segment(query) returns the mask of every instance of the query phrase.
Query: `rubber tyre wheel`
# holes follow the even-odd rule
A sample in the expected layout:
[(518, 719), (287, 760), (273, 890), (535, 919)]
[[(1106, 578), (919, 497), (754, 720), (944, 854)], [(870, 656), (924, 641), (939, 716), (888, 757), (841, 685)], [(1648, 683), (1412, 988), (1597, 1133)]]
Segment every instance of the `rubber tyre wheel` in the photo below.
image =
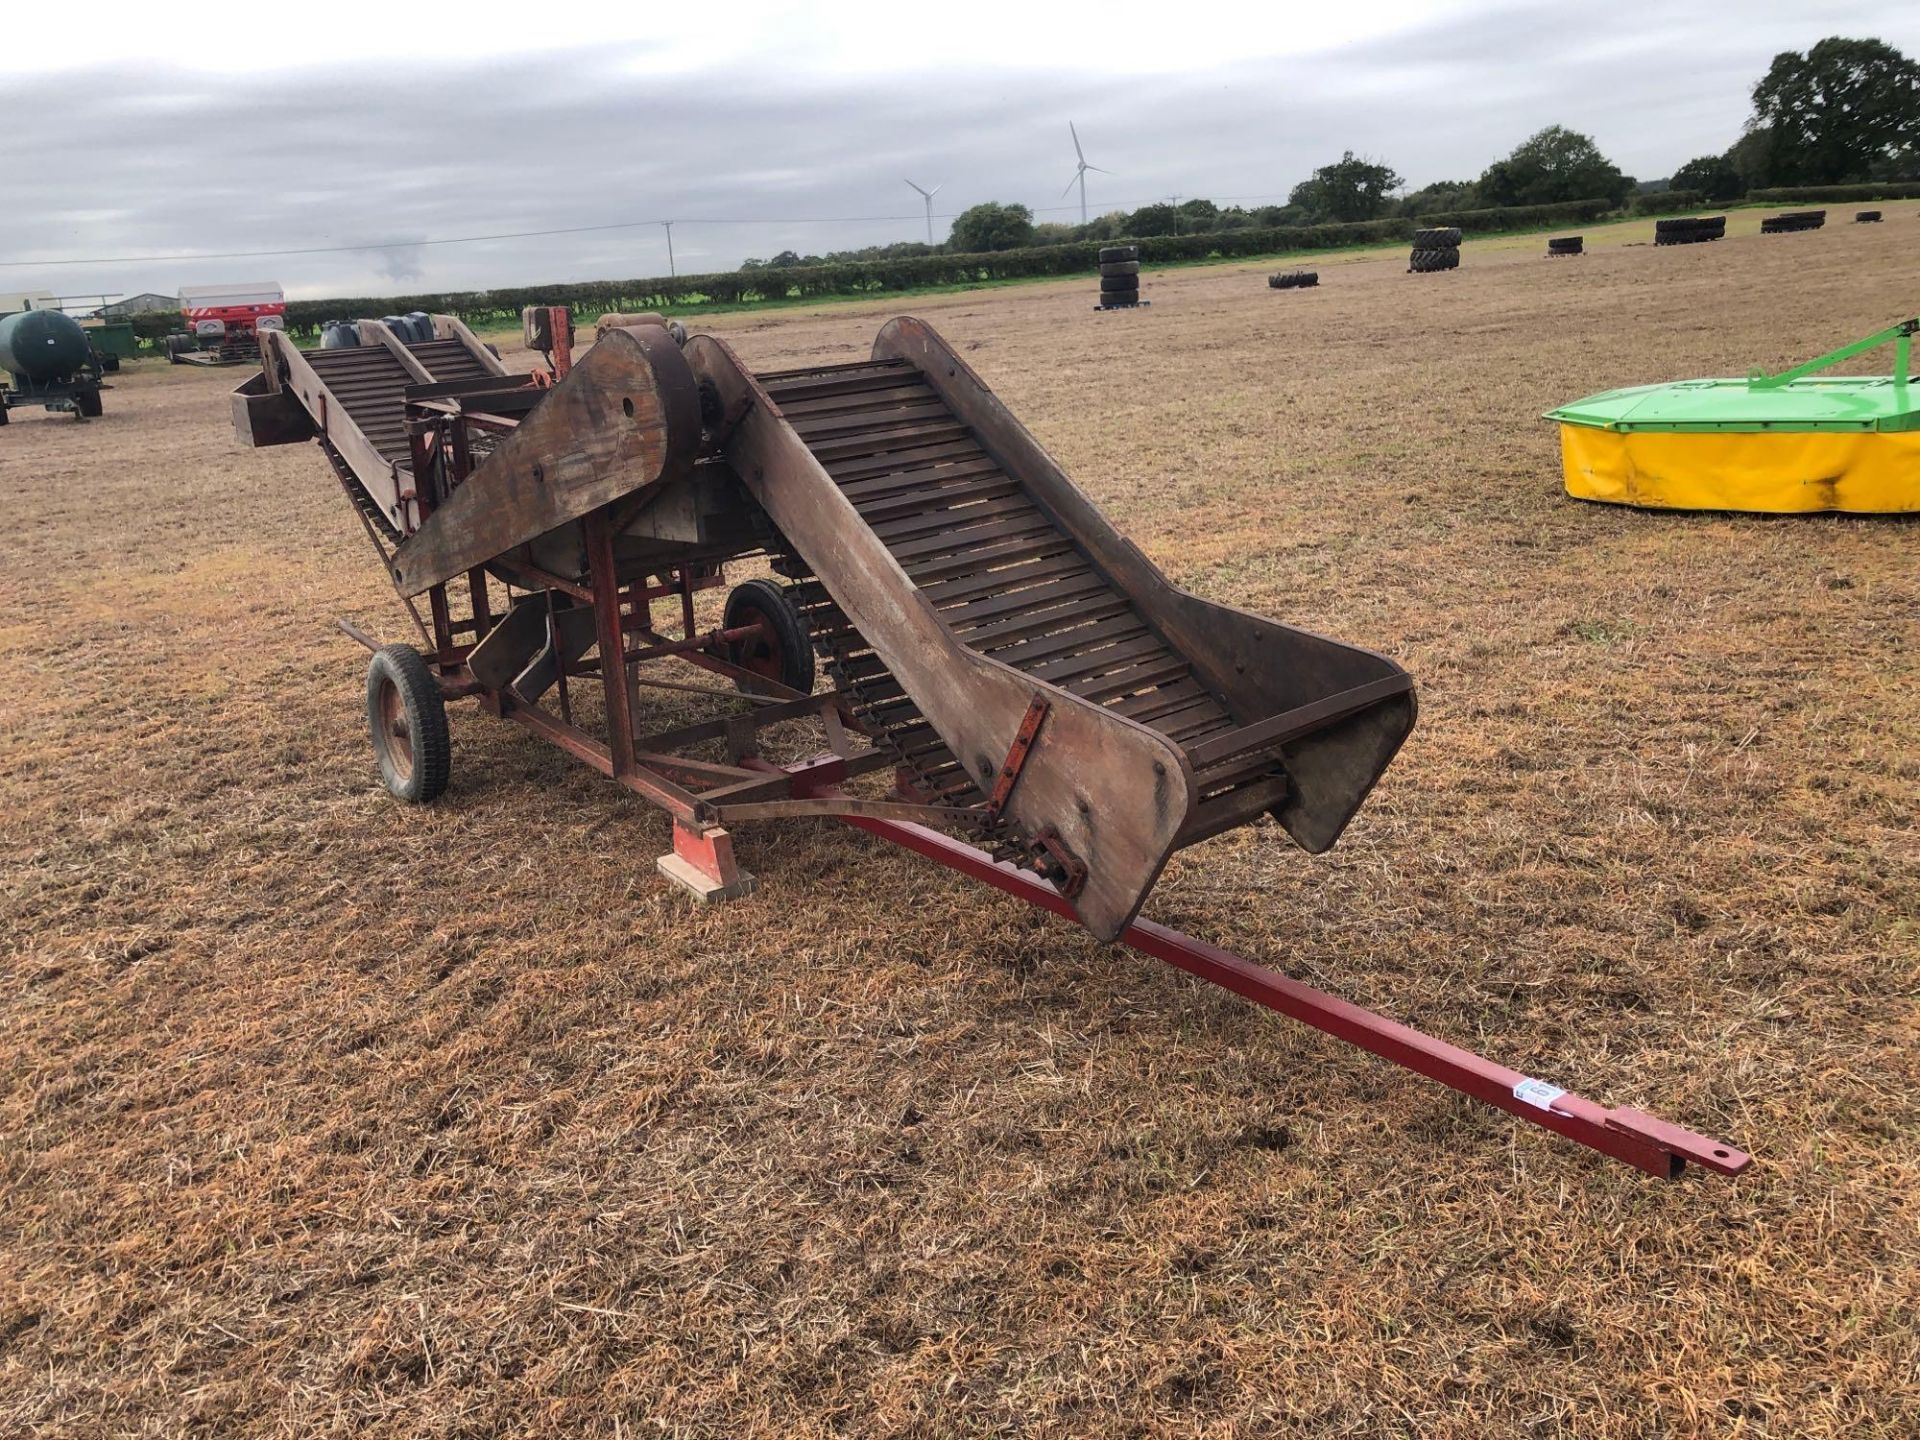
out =
[(731, 629), (759, 622), (772, 633), (731, 645), (727, 659), (801, 694), (811, 694), (815, 681), (815, 658), (804, 622), (781, 586), (769, 579), (753, 579), (731, 589), (724, 609), (724, 627)]
[(74, 397), (79, 416), (86, 419), (99, 418), (103, 412), (102, 398), (98, 390), (79, 391)]
[(1140, 303), (1136, 291), (1119, 294), (1102, 294), (1099, 298), (1098, 309), (1124, 308), (1138, 308)]
[(1457, 248), (1461, 241), (1462, 231), (1456, 227), (1432, 227), (1417, 229), (1412, 236), (1412, 248), (1425, 250)]
[(1135, 275), (1139, 272), (1140, 265), (1139, 261), (1120, 261), (1116, 262), (1103, 262), (1100, 266), (1100, 273), (1102, 277), (1111, 277)]
[(396, 643), (374, 652), (367, 674), (367, 710), (370, 735), (383, 782), (394, 797), (408, 803), (425, 804), (445, 792), (450, 774), (450, 741), (444, 698), (436, 679), (417, 649)]
[(1102, 294), (1137, 294), (1139, 287), (1138, 275), (1106, 276), (1102, 275), (1100, 283)]
[(1136, 262), (1138, 258), (1138, 246), (1124, 245), (1123, 246), (1103, 247), (1098, 252), (1098, 262), (1103, 265), (1111, 263)]
[(0, 427), (3, 427), (9, 423), (9, 415), (8, 408), (4, 403), (0, 403)]

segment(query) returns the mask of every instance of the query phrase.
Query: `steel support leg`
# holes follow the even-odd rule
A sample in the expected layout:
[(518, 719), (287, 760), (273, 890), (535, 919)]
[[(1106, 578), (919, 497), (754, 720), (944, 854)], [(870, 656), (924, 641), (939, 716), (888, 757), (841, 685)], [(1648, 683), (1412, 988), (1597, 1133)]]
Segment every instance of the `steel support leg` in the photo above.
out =
[(661, 874), (686, 890), (703, 903), (713, 903), (740, 898), (752, 893), (756, 883), (754, 877), (739, 867), (734, 858), (729, 831), (719, 827), (693, 827), (676, 819), (673, 828), (674, 850), (658, 858), (657, 865)]

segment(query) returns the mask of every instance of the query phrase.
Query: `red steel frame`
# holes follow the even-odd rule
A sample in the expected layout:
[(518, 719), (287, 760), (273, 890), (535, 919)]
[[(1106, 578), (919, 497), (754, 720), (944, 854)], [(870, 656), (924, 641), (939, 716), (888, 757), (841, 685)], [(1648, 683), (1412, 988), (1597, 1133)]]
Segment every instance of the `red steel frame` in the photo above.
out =
[[(1119, 939), (1128, 946), (1521, 1118), (1661, 1178), (1677, 1178), (1687, 1162), (1730, 1176), (1746, 1170), (1752, 1157), (1733, 1146), (1629, 1108), (1611, 1108), (1531, 1077), (1152, 921), (1135, 920)], [(592, 659), (563, 665), (558, 683), (560, 714), (486, 690), (464, 669), (465, 646), (454, 642), (455, 631), (485, 633), (488, 623), (486, 580), (471, 575), (474, 620), (452, 621), (443, 586), (430, 592), (437, 672), (449, 697), (474, 694), (491, 713), (514, 720), (621, 783), (673, 817), (674, 854), (711, 882), (716, 893), (741, 894), (753, 883), (735, 864), (728, 831), (714, 823), (727, 808), (667, 778), (681, 766), (718, 769), (637, 750), (628, 687)], [(750, 770), (783, 782), (765, 797), (768, 817), (816, 801), (818, 810), (1068, 920), (1076, 919), (1072, 902), (1045, 880), (926, 825), (876, 812), (898, 808), (854, 799), (838, 787), (851, 774), (891, 764), (890, 757), (869, 749), (858, 756), (830, 755), (785, 768), (748, 755), (729, 769)], [(694, 593), (724, 583), (719, 567), (688, 567), (657, 586), (572, 587), (613, 599), (596, 603), (599, 639), (611, 654), (618, 644), (630, 663), (670, 655), (735, 678), (743, 674), (712, 651), (747, 632), (697, 633), (691, 613)], [(565, 677), (601, 672), (608, 713), (608, 744), (572, 724)], [(649, 601), (677, 598), (685, 636), (677, 642), (653, 631)], [(590, 527), (589, 558), (597, 582), (610, 560), (611, 535), (600, 525)], [(613, 625), (650, 643), (635, 651), (614, 638)], [(807, 704), (826, 716), (831, 697), (811, 697)], [(634, 613), (618, 613), (629, 600)]]
[[(693, 595), (725, 583), (720, 562), (685, 564), (650, 583), (620, 583), (615, 570), (611, 510), (603, 509), (586, 519), (587, 584), (550, 574), (521, 562), (509, 567), (528, 589), (562, 593), (593, 606), (596, 656), (569, 661), (560, 653), (556, 684), (559, 713), (479, 684), (465, 659), (494, 623), (485, 569), (468, 572), (471, 619), (454, 620), (445, 584), (428, 591), (432, 630), (408, 601), (446, 696), (475, 695), (489, 712), (517, 722), (616, 780), (672, 816), (676, 861), (716, 897), (746, 893), (753, 880), (735, 865), (726, 821), (796, 814), (828, 814), (1064, 918), (1077, 918), (1070, 898), (1034, 873), (995, 860), (984, 851), (909, 818), (938, 816), (938, 807), (862, 800), (841, 790), (842, 781), (892, 763), (876, 748), (854, 752), (834, 711), (834, 695), (800, 696), (723, 659), (724, 646), (758, 628), (697, 632)], [(1752, 1163), (1746, 1152), (1632, 1109), (1610, 1108), (1493, 1062), (1152, 921), (1135, 920), (1119, 938), (1123, 944), (1660, 1178), (1675, 1178), (1687, 1163), (1735, 1176)], [(753, 714), (638, 740), (631, 691), (636, 664), (670, 656), (764, 688), (765, 706)], [(757, 758), (752, 739), (755, 723), (810, 714), (820, 717), (837, 752), (790, 767)], [(566, 679), (596, 673), (602, 682), (608, 723), (604, 742), (573, 724)], [(1003, 802), (1047, 713), (1041, 706), (1030, 712), (994, 790)], [(687, 738), (714, 738), (724, 730), (736, 763), (718, 766), (666, 753)], [(676, 641), (654, 629), (651, 601), (676, 599), (682, 637)], [(414, 475), (426, 475), (437, 435), (424, 423), (412, 426)], [(463, 478), (467, 459), (460, 426), (450, 431), (456, 477)], [(699, 692), (704, 688), (652, 680), (645, 684)], [(343, 622), (343, 629), (372, 649), (375, 641)], [(424, 519), (432, 501), (413, 496)], [(602, 657), (618, 654), (625, 663), (608, 667)], [(556, 369), (568, 363), (563, 341)]]

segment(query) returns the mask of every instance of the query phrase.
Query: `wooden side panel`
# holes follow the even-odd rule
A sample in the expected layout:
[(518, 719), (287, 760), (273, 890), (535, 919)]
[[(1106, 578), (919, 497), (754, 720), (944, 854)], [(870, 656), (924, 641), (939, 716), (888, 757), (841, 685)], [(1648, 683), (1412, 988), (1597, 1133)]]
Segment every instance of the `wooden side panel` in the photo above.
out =
[[(1403, 673), (1392, 661), (1379, 654), (1194, 596), (1172, 585), (1138, 547), (1121, 535), (975, 373), (926, 323), (902, 316), (885, 325), (873, 345), (874, 359), (903, 358), (915, 365), (951, 409), (969, 425), (985, 450), (1033, 496), (1118, 588), (1125, 592), (1169, 645), (1189, 661), (1207, 688), (1224, 699), (1236, 723), (1242, 726), (1388, 675)], [(1413, 726), (1417, 705), (1410, 691), (1287, 748), (1285, 761), (1294, 786), (1273, 813), (1302, 847), (1317, 854), (1333, 844)]]
[(281, 331), (261, 331), (260, 336), (264, 368), (285, 370), (284, 388), (291, 391), (314, 422), (316, 430), (330, 442), (395, 527), (405, 529), (406, 512), (400, 492), (399, 472), (366, 438), (343, 405), (333, 402), (326, 387), (296, 346)]
[(499, 447), (395, 552), (395, 581), (404, 595), (416, 594), (605, 505), (665, 479), (682, 477), (689, 471), (700, 436), (699, 398), (692, 372), (671, 337), (655, 326), (613, 330), (525, 417)]
[(363, 347), (380, 346), (393, 355), (407, 372), (415, 384), (431, 383), (434, 378), (384, 322), (372, 320), (360, 320), (356, 326)]
[(702, 335), (688, 342), (687, 355), (702, 381), (713, 384), (725, 414), (741, 416), (726, 438), (727, 457), (748, 488), (902, 684), (977, 783), (988, 790), (1037, 693), (1052, 705), (1009, 801), (1008, 811), (1029, 834), (1052, 827), (1088, 869), (1088, 879), (1075, 904), (1083, 924), (1101, 939), (1115, 939), (1135, 913), (1157, 878), (1196, 799), (1193, 776), (1179, 748), (1159, 733), (963, 647), (771, 400), (722, 342)]
[(457, 317), (436, 314), (430, 317), (435, 339), (457, 339), (491, 374), (503, 376), (509, 373), (503, 362)]

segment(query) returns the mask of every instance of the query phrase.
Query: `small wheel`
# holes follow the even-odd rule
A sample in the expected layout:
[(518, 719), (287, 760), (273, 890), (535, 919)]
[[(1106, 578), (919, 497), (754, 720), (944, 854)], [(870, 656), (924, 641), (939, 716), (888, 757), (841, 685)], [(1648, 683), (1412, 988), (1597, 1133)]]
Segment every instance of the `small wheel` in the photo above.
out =
[(83, 419), (99, 418), (103, 412), (102, 400), (99, 390), (84, 390), (76, 393), (75, 400), (78, 416)]
[(738, 584), (730, 593), (724, 611), (724, 625), (728, 630), (758, 623), (761, 633), (730, 645), (728, 660), (802, 694), (811, 693), (815, 679), (815, 662), (806, 627), (782, 586), (764, 578)]
[(384, 783), (393, 796), (408, 803), (428, 803), (444, 792), (450, 773), (450, 741), (444, 699), (436, 679), (417, 649), (396, 643), (375, 651), (369, 666), (367, 680), (367, 713), (374, 751)]

